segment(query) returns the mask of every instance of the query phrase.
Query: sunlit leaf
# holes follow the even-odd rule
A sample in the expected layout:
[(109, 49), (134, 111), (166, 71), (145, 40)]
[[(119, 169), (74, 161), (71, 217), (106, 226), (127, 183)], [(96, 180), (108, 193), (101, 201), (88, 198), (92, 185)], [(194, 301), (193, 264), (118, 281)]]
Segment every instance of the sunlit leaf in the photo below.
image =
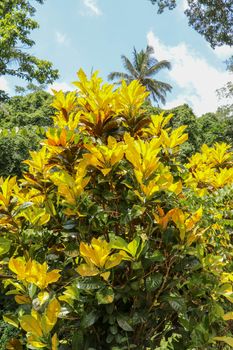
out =
[(30, 315), (23, 315), (20, 319), (20, 326), (27, 332), (31, 333), (36, 336), (38, 337), (42, 337), (43, 334), (41, 326), (37, 319)]
[(233, 346), (233, 337), (230, 337), (224, 336), (222, 337), (214, 337), (213, 340), (218, 341), (224, 342), (225, 343), (231, 346), (232, 348)]

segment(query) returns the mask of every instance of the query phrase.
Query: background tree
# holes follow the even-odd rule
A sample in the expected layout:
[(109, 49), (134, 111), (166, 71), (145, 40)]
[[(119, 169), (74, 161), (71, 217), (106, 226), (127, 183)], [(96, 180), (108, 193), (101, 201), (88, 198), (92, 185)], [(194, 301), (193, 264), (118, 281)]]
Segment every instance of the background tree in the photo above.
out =
[(153, 78), (159, 71), (166, 68), (169, 69), (171, 68), (171, 63), (165, 60), (159, 61), (153, 57), (154, 51), (151, 46), (147, 46), (146, 51), (142, 50), (138, 53), (134, 47), (133, 56), (133, 61), (131, 62), (127, 57), (123, 55), (121, 56), (123, 63), (125, 70), (126, 68), (127, 73), (119, 72), (113, 72), (108, 75), (109, 80), (118, 79), (117, 83), (119, 84), (124, 79), (128, 84), (133, 80), (139, 80), (140, 83), (146, 87), (147, 91), (149, 91), (154, 101), (159, 102), (165, 103), (166, 93), (171, 91), (172, 88), (171, 85), (157, 80)]
[[(29, 54), (28, 50), (34, 45), (34, 41), (29, 36), (30, 33), (40, 25), (32, 18), (36, 10), (27, 0), (2, 0), (0, 4), (0, 75), (10, 75), (25, 79), (29, 81), (35, 80), (40, 83), (51, 83), (58, 78), (58, 70), (54, 70), (51, 63), (48, 61), (39, 59), (33, 55)], [(39, 3), (42, 4), (44, 0), (34, 0)]]
[[(223, 99), (227, 99), (228, 101), (228, 103), (220, 108), (220, 112), (221, 114), (225, 114), (225, 116), (229, 118), (233, 118), (233, 82), (231, 81), (229, 81), (221, 88), (217, 90), (217, 93), (220, 100)], [(233, 56), (226, 62), (227, 64), (227, 68), (229, 72), (233, 75)]]
[[(233, 4), (232, 0), (187, 0), (188, 7), (184, 12), (188, 18), (189, 24), (209, 42), (213, 48), (216, 46), (220, 46), (224, 44), (232, 46), (233, 44)], [(171, 10), (175, 8), (177, 4), (177, 0), (149, 0), (154, 4), (158, 4), (158, 13), (162, 13), (166, 7)]]
[(0, 104), (0, 121), (1, 125), (0, 134), (0, 176), (6, 177), (10, 175), (20, 175), (25, 168), (22, 161), (29, 157), (29, 151), (38, 149), (41, 138), (44, 134), (44, 130), (48, 126), (52, 125), (52, 117), (54, 110), (51, 106), (53, 96), (42, 90), (22, 96), (15, 96)]

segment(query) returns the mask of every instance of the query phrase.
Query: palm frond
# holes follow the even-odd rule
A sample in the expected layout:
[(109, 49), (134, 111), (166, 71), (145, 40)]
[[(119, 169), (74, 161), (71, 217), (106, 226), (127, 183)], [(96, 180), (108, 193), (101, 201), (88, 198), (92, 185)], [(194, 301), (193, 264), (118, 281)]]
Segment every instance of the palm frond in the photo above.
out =
[(141, 50), (139, 53), (134, 46), (133, 53), (133, 61), (131, 62), (127, 57), (123, 55), (121, 56), (125, 70), (128, 72), (126, 73), (114, 72), (109, 74), (108, 77), (109, 80), (119, 79), (117, 83), (123, 82), (121, 81), (124, 80), (128, 83), (135, 79), (139, 80), (141, 84), (145, 86), (148, 92), (151, 92), (151, 96), (155, 101), (165, 103), (166, 93), (171, 91), (172, 87), (171, 85), (151, 78), (156, 74), (163, 69), (170, 69), (171, 65), (169, 61), (165, 60), (159, 61), (153, 56), (154, 50), (152, 46), (147, 46), (145, 50)]
[(146, 51), (148, 55), (149, 56), (153, 54), (154, 54), (154, 48), (152, 46), (148, 45), (147, 46)]
[(134, 68), (138, 71), (139, 70), (138, 59), (138, 53), (135, 47), (134, 46), (133, 53), (133, 62)]
[(138, 75), (138, 73), (134, 66), (133, 65), (130, 61), (126, 56), (122, 55), (121, 57), (123, 62), (123, 65), (127, 72), (128, 71), (134, 78), (135, 79), (137, 79)]
[(159, 81), (151, 79), (150, 80), (149, 78), (144, 80), (144, 83), (147, 88), (148, 91), (150, 91), (153, 99), (158, 102), (161, 101), (164, 105), (167, 92), (170, 92), (172, 88), (173, 87), (169, 84)]
[(108, 80), (112, 80), (110, 81), (117, 79), (119, 79), (119, 82), (122, 82), (122, 80), (126, 80), (127, 83), (130, 79), (130, 76), (128, 74), (121, 72), (113, 72), (108, 75)]
[(171, 64), (170, 62), (166, 60), (161, 60), (163, 61), (160, 61), (151, 66), (150, 67), (147, 71), (147, 77), (152, 76), (158, 73), (160, 70), (165, 69), (165, 68), (170, 70), (171, 68)]

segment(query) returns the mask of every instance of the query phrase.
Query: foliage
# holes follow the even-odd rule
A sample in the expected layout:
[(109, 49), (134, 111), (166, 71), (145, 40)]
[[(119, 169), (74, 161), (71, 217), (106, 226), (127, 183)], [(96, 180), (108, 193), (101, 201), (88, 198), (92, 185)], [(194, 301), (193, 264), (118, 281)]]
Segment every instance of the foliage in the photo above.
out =
[[(224, 44), (231, 46), (233, 45), (233, 9), (232, 0), (187, 0), (187, 9), (184, 11), (189, 20), (189, 24), (199, 33), (210, 43), (212, 47), (220, 46)], [(171, 10), (175, 8), (177, 4), (177, 0), (150, 0), (153, 4), (157, 4), (159, 9), (158, 12), (162, 13), (166, 7)]]
[(51, 107), (52, 99), (52, 95), (43, 90), (39, 90), (22, 96), (14, 96), (4, 103), (0, 104), (0, 111), (1, 129), (11, 129), (17, 127), (46, 126), (51, 125), (52, 121), (51, 117), (55, 110)]
[(55, 110), (51, 106), (52, 96), (44, 91), (36, 91), (36, 92), (28, 94), (24, 96), (15, 96), (0, 105), (0, 111), (1, 128), (0, 133), (0, 176), (6, 177), (10, 175), (16, 175), (21, 176), (22, 170), (26, 168), (26, 166), (22, 164), (22, 161), (28, 158), (30, 150), (35, 150), (39, 148), (39, 144), (41, 137), (44, 133), (43, 128), (52, 125), (52, 118), (51, 117)]
[[(180, 160), (184, 161), (194, 153), (199, 150), (201, 145), (207, 142), (204, 138), (205, 136), (200, 126), (199, 122), (200, 118), (197, 118), (190, 107), (186, 104), (167, 110), (164, 110), (164, 116), (171, 114), (174, 116), (169, 121), (169, 126), (173, 128), (177, 128), (183, 125), (187, 125), (186, 131), (188, 135), (188, 141), (181, 145), (179, 155)], [(157, 107), (147, 106), (147, 114), (160, 114), (162, 111), (162, 109)]]
[(38, 130), (34, 129), (29, 131), (25, 129), (18, 130), (14, 129), (10, 131), (4, 130), (0, 132), (0, 156), (1, 154), (0, 163), (0, 175), (6, 177), (10, 175), (16, 175), (21, 176), (23, 167), (25, 169), (22, 165), (22, 161), (29, 157), (29, 150), (37, 149), (40, 141), (40, 136), (35, 132)]
[[(220, 107), (219, 109), (219, 113), (224, 115), (228, 120), (233, 118), (233, 105), (232, 101), (233, 95), (233, 85), (232, 81), (229, 81), (221, 88), (217, 90), (217, 93), (220, 100), (223, 98), (228, 100), (228, 103), (225, 105)], [(230, 73), (233, 74), (233, 55), (227, 62), (227, 68)]]
[(185, 126), (171, 127), (172, 115), (159, 114), (148, 117), (143, 109), (147, 89), (134, 80), (128, 86), (124, 83), (117, 90), (111, 85), (103, 83), (95, 72), (89, 80), (81, 69), (78, 74), (77, 91), (66, 94), (57, 91), (53, 105), (57, 110), (54, 116), (54, 126), (49, 129), (39, 151), (31, 152), (27, 162), (28, 170), (20, 181), (13, 177), (0, 180), (0, 247), (2, 288), (15, 305), (15, 312), (9, 312), (3, 316), (4, 321), (17, 328), (20, 335), (8, 342), (7, 349), (109, 349), (113, 350), (136, 349), (143, 350), (168, 349), (207, 350), (228, 348), (232, 343), (231, 331), (233, 295), (232, 258), (232, 212), (233, 154), (226, 143), (215, 144), (212, 148), (205, 145), (186, 164), (179, 161), (180, 146), (188, 139)]
[(129, 83), (136, 79), (143, 85), (145, 86), (148, 92), (150, 92), (153, 100), (159, 102), (160, 100), (163, 104), (165, 103), (166, 93), (171, 91), (172, 87), (167, 83), (154, 79), (153, 76), (161, 70), (166, 68), (170, 70), (171, 66), (169, 62), (165, 60), (159, 61), (153, 57), (154, 51), (151, 46), (147, 46), (146, 51), (142, 50), (138, 53), (134, 47), (133, 56), (133, 64), (126, 56), (122, 55), (122, 59), (124, 67), (128, 73), (114, 72), (110, 73), (108, 77), (110, 81), (111, 80), (118, 79), (118, 84), (124, 80)]
[(225, 118), (224, 118), (220, 115), (216, 113), (206, 113), (198, 119), (198, 121), (201, 131), (204, 142), (205, 143), (209, 145), (213, 145), (214, 142), (222, 142), (227, 139), (226, 138), (225, 132), (227, 127)]
[[(51, 83), (58, 78), (58, 71), (53, 69), (51, 63), (45, 60), (42, 60), (30, 54), (26, 51), (34, 45), (34, 41), (30, 39), (29, 34), (38, 27), (38, 23), (31, 17), (35, 14), (35, 9), (31, 3), (33, 3), (26, 0), (1, 0), (0, 9), (0, 50), (1, 54), (0, 61), (0, 75), (13, 75), (31, 82), (34, 79), (40, 83)], [(43, 3), (43, 0), (35, 0), (40, 3)]]
[(231, 108), (222, 107), (217, 110), (217, 113), (207, 113), (202, 116), (198, 119), (198, 123), (202, 137), (202, 143), (205, 143), (209, 145), (213, 145), (215, 141), (216, 142), (227, 142), (233, 146), (233, 135), (232, 131), (233, 121), (233, 115), (231, 112)]

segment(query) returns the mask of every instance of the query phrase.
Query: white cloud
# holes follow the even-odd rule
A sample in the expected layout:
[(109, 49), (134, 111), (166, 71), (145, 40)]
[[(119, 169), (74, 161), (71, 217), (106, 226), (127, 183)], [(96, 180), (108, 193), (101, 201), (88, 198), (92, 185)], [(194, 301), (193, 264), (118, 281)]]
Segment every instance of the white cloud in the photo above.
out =
[[(83, 4), (86, 8), (88, 10), (87, 14), (92, 15), (98, 16), (102, 15), (102, 13), (99, 7), (98, 8), (97, 0), (82, 0)], [(82, 12), (82, 15), (84, 15), (86, 14)]]
[(188, 1), (186, 0), (182, 0), (181, 5), (180, 5), (182, 10), (184, 11), (188, 9), (189, 8), (188, 3)]
[(52, 94), (53, 94), (52, 90), (58, 91), (62, 90), (64, 92), (70, 91), (74, 90), (74, 88), (65, 82), (57, 82), (53, 83), (54, 84), (48, 86), (47, 91)]
[(228, 45), (223, 45), (219, 47), (215, 47), (214, 52), (219, 58), (226, 59), (233, 55), (233, 47), (227, 46)]
[(63, 45), (68, 43), (68, 39), (66, 35), (67, 34), (62, 33), (58, 31), (56, 31), (55, 36), (56, 36), (56, 40), (59, 44)]
[(6, 92), (10, 92), (10, 89), (9, 84), (6, 78), (4, 77), (0, 77), (0, 90), (2, 90)]
[(231, 80), (232, 76), (228, 72), (220, 70), (210, 65), (204, 57), (202, 57), (195, 51), (184, 43), (180, 43), (176, 46), (169, 46), (164, 44), (156, 37), (151, 30), (147, 35), (148, 44), (154, 47), (155, 57), (159, 60), (166, 59), (172, 63), (172, 69), (166, 73), (171, 83), (171, 85), (179, 87), (181, 91), (173, 100), (167, 103), (166, 108), (171, 108), (184, 103), (190, 104), (196, 114), (199, 116), (204, 113), (209, 112), (215, 112), (219, 105), (219, 102), (216, 94), (216, 90), (222, 87), (227, 82)]

